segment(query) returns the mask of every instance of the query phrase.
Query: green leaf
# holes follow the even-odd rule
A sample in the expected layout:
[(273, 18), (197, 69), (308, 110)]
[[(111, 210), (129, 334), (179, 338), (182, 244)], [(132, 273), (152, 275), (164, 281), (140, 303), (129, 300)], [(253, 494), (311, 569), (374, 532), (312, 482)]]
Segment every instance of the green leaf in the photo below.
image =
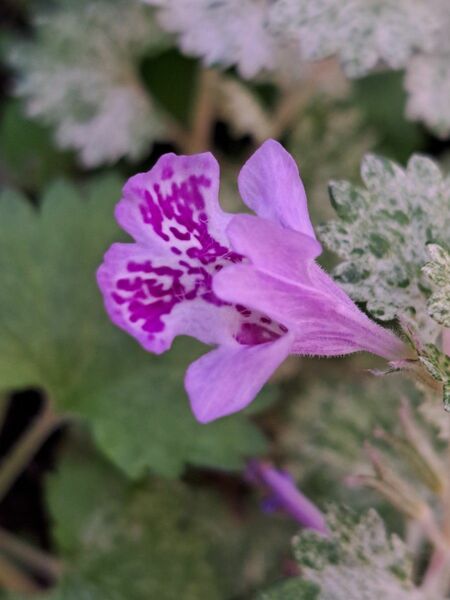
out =
[(433, 284), (433, 293), (428, 302), (428, 309), (431, 316), (440, 324), (450, 328), (450, 253), (438, 245), (430, 244), (428, 248), (431, 259), (431, 261), (424, 266), (423, 271)]
[(326, 224), (318, 230), (326, 245), (344, 260), (335, 270), (335, 278), (355, 300), (367, 303), (367, 307), (374, 317), (383, 320), (389, 320), (400, 315), (418, 330), (422, 340), (434, 342), (441, 328), (428, 316), (426, 307), (431, 288), (421, 269), (428, 260), (427, 246), (428, 242), (443, 243), (447, 239), (450, 226), (450, 178), (444, 178), (436, 164), (426, 157), (415, 155), (410, 159), (405, 170), (385, 158), (369, 155), (363, 159), (361, 170), (365, 187), (361, 188), (344, 181), (330, 183), (330, 194), (339, 219)]
[(49, 595), (49, 600), (105, 600), (145, 600), (152, 598), (162, 600), (207, 598), (213, 600), (220, 597), (213, 565), (209, 555), (210, 543), (199, 521), (197, 496), (184, 485), (153, 480), (144, 486), (129, 490), (122, 475), (92, 454), (67, 457), (49, 483), (48, 500), (53, 521), (55, 541), (65, 562), (64, 575), (56, 590)]
[(428, 344), (417, 352), (420, 362), (434, 379), (442, 384), (443, 388), (443, 397), (444, 407), (447, 412), (450, 412), (450, 357), (441, 351), (433, 344)]
[[(412, 579), (412, 569), (405, 545), (397, 536), (388, 536), (383, 522), (376, 512), (372, 509), (359, 518), (349, 510), (330, 511), (327, 521), (332, 535), (327, 539), (314, 532), (306, 530), (298, 535), (294, 542), (295, 556), (303, 577), (288, 583), (286, 594), (282, 586), (279, 593), (274, 592), (268, 595), (262, 595), (261, 600), (287, 600), (292, 598), (326, 600), (376, 600), (380, 598), (387, 600), (426, 600), (426, 594), (414, 586)], [(315, 592), (313, 588), (305, 592), (305, 581), (316, 586), (320, 590)], [(296, 582), (298, 587), (297, 597), (295, 593)]]
[(178, 341), (169, 353), (157, 357), (145, 352), (133, 339), (109, 323), (95, 279), (95, 272), (109, 243), (121, 238), (113, 218), (113, 207), (120, 194), (118, 181), (111, 176), (93, 181), (81, 191), (64, 182), (52, 185), (44, 195), (39, 212), (14, 192), (6, 192), (0, 196), (0, 269), (2, 284), (0, 288), (0, 380), (3, 390), (38, 385), (50, 395), (59, 411), (82, 418), (88, 422), (102, 451), (132, 477), (139, 477), (149, 468), (158, 473), (175, 476), (182, 472), (186, 463), (229, 469), (240, 469), (244, 458), (264, 452), (266, 444), (261, 433), (242, 413), (205, 426), (197, 423), (191, 413), (183, 388), (183, 374), (187, 364), (199, 355), (200, 345), (186, 339)]
[[(84, 598), (83, 593), (90, 599), (103, 598), (186, 598), (180, 590), (185, 589), (187, 598), (216, 598), (220, 589), (219, 598), (252, 597), (255, 589), (278, 575), (280, 562), (289, 552), (290, 541), (297, 525), (288, 519), (262, 513), (258, 504), (240, 501), (240, 507), (246, 519), (237, 518), (221, 495), (205, 487), (165, 481), (153, 478), (138, 487), (129, 484), (121, 474), (92, 452), (83, 438), (70, 442), (57, 473), (50, 478), (47, 496), (53, 524), (53, 536), (59, 552), (67, 567), (57, 592), (51, 598)], [(122, 591), (131, 578), (129, 595)]]
[(259, 596), (259, 600), (319, 600), (320, 596), (320, 588), (313, 584), (305, 580), (301, 580), (297, 578), (292, 578), (275, 586), (269, 590), (263, 593)]
[(181, 55), (175, 48), (171, 48), (154, 56), (146, 56), (142, 61), (140, 67), (140, 76), (148, 91), (163, 108), (187, 128), (190, 126), (200, 70), (198, 61)]
[[(352, 91), (353, 101), (359, 106), (364, 122), (376, 132), (376, 143), (371, 149), (377, 153), (385, 154), (396, 160), (403, 162), (414, 152), (425, 145), (425, 132), (419, 125), (406, 119), (405, 113), (406, 93), (404, 89), (403, 72), (397, 71), (378, 71), (353, 82)], [(357, 159), (362, 155), (361, 152)]]
[(427, 344), (419, 353), (419, 358), (421, 362), (432, 376), (432, 377), (438, 381), (443, 381), (450, 377), (450, 357), (443, 353), (433, 344)]
[(9, 62), (20, 74), (15, 93), (25, 99), (27, 113), (56, 128), (56, 140), (61, 147), (76, 149), (84, 165), (91, 167), (114, 162), (123, 157), (134, 159), (142, 157), (152, 143), (162, 137), (166, 131), (163, 116), (142, 84), (138, 74), (139, 61), (166, 46), (166, 37), (155, 25), (151, 9), (138, 2), (123, 0), (80, 0), (75, 4), (69, 0), (58, 0), (53, 7), (35, 15), (35, 35), (32, 41), (12, 43)]
[(6, 172), (8, 180), (14, 184), (28, 190), (35, 191), (40, 189), (56, 176), (70, 172), (72, 165), (72, 161), (70, 156), (57, 151), (52, 144), (49, 131), (40, 125), (24, 117), (17, 101), (11, 101), (5, 106), (0, 123), (0, 161)]

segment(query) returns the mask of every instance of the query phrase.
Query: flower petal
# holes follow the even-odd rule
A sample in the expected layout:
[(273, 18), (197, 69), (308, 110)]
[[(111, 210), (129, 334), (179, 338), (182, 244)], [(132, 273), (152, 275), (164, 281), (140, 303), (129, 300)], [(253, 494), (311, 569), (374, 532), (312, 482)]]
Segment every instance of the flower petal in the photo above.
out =
[(297, 165), (289, 153), (276, 140), (268, 140), (250, 157), (241, 170), (238, 180), (239, 191), (245, 203), (261, 217), (277, 222), (284, 227), (290, 228), (309, 236), (315, 238), (315, 234), (309, 217), (306, 194), (299, 173)]
[(211, 275), (204, 266), (190, 267), (180, 265), (180, 257), (172, 254), (166, 254), (160, 249), (158, 254), (149, 251), (148, 247), (141, 244), (113, 244), (105, 256), (104, 261), (97, 273), (98, 284), (103, 294), (107, 312), (114, 323), (135, 337), (145, 349), (155, 353), (161, 353), (169, 348), (175, 336), (182, 334), (194, 337), (205, 343), (214, 344), (229, 342), (233, 333), (240, 329), (241, 316), (236, 309), (219, 300), (211, 291)]
[(163, 155), (149, 172), (132, 177), (125, 186), (123, 198), (116, 207), (116, 216), (119, 223), (137, 240), (137, 244), (116, 244), (109, 250), (98, 273), (98, 283), (105, 297), (106, 307), (113, 321), (135, 337), (149, 351), (160, 353), (169, 348), (175, 336), (181, 334), (191, 335), (206, 343), (215, 344), (229, 342), (239, 331), (242, 318), (237, 309), (229, 306), (215, 296), (212, 290), (212, 276), (226, 265), (243, 260), (241, 256), (230, 250), (224, 230), (231, 217), (221, 211), (218, 202), (219, 170), (217, 163), (211, 154), (178, 157), (172, 154)]
[(234, 250), (245, 256), (257, 267), (278, 276), (296, 280), (309, 281), (308, 268), (311, 263), (322, 251), (320, 243), (314, 238), (290, 229), (286, 229), (269, 220), (250, 215), (234, 215), (226, 230), (229, 239)]
[(296, 336), (293, 348), (294, 353), (327, 356), (347, 354), (360, 350), (365, 350), (389, 359), (397, 358), (404, 355), (405, 349), (404, 344), (390, 332), (374, 323), (351, 302), (341, 302), (338, 296), (333, 296), (332, 290), (339, 287), (330, 279), (329, 293), (296, 282), (274, 277), (249, 265), (234, 265), (224, 270), (214, 277), (213, 289), (220, 298), (232, 302), (238, 302), (257, 310), (282, 323)]
[(217, 242), (225, 243), (224, 231), (230, 217), (220, 209), (218, 200), (219, 182), (219, 166), (212, 154), (207, 153), (190, 156), (180, 156), (170, 153), (162, 156), (150, 171), (138, 174), (129, 179), (123, 190), (123, 198), (118, 204), (115, 212), (118, 223), (137, 241), (157, 251), (162, 247), (176, 247), (185, 246), (194, 238), (200, 238), (205, 229)]
[(342, 302), (354, 308), (354, 303), (349, 297), (313, 260), (322, 252), (321, 244), (316, 240), (304, 234), (282, 227), (276, 223), (250, 215), (235, 215), (231, 220), (226, 231), (232, 246), (239, 253), (246, 256), (258, 270), (266, 272), (276, 277), (302, 284), (331, 295)]
[(192, 409), (198, 421), (205, 423), (241, 410), (251, 402), (275, 370), (289, 354), (294, 339), (290, 334), (286, 334), (274, 341), (253, 346), (233, 345), (222, 346), (208, 353), (190, 365), (186, 375), (185, 384), (190, 400)]

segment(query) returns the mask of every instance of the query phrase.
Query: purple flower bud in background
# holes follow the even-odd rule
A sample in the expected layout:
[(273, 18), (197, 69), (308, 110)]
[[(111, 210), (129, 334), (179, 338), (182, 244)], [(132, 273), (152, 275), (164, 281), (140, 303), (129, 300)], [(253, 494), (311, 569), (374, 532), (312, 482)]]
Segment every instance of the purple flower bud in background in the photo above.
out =
[(280, 470), (273, 467), (268, 463), (261, 461), (253, 460), (249, 463), (246, 475), (247, 480), (264, 488), (268, 495), (263, 505), (265, 509), (270, 512), (277, 509), (281, 509), (288, 514), (301, 525), (306, 528), (312, 529), (324, 535), (329, 535), (324, 516), (320, 510), (306, 497), (298, 489), (291, 475), (285, 471)]
[(190, 365), (184, 382), (197, 420), (205, 423), (243, 409), (250, 403), (273, 373), (289, 354), (333, 356), (365, 350), (390, 360), (407, 357), (406, 347), (395, 335), (371, 321), (315, 262), (322, 249), (316, 238), (309, 217), (305, 192), (294, 160), (277, 141), (268, 140), (245, 164), (239, 176), (239, 190), (244, 201), (258, 216), (225, 214), (218, 205), (219, 166), (210, 153), (191, 156), (163, 155), (148, 173), (138, 174), (128, 181), (116, 210), (117, 221), (134, 239), (135, 243), (113, 244), (98, 271), (98, 281), (111, 320), (136, 338), (146, 350), (157, 354), (168, 350), (177, 335), (188, 335), (218, 347)]

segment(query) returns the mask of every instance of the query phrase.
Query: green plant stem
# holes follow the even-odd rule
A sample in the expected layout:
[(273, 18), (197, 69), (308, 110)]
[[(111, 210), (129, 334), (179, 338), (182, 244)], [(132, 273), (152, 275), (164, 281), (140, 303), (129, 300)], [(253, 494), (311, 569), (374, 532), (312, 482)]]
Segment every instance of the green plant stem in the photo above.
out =
[(6, 557), (0, 554), (0, 588), (4, 589), (11, 592), (29, 594), (39, 591), (39, 586), (25, 573)]
[(35, 572), (47, 576), (52, 579), (56, 580), (61, 575), (63, 566), (61, 562), (52, 556), (41, 550), (19, 539), (14, 535), (0, 528), (0, 551), (9, 557), (26, 566)]
[(0, 465), (0, 501), (2, 500), (44, 442), (49, 436), (62, 422), (62, 417), (54, 413), (48, 400), (41, 412), (34, 420), (26, 431), (19, 439)]

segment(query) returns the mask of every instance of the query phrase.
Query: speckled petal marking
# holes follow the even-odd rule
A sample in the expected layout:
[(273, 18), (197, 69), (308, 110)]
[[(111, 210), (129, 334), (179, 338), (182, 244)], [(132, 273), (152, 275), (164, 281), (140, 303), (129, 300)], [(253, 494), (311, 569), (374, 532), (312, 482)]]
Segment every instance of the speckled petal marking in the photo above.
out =
[[(149, 173), (135, 176), (128, 183), (116, 212), (118, 220), (137, 240), (136, 244), (114, 245), (105, 258), (105, 263), (99, 272), (99, 283), (105, 294), (108, 309), (114, 321), (136, 337), (147, 349), (158, 352), (166, 350), (176, 334), (186, 333), (209, 343), (222, 343), (226, 331), (228, 337), (243, 345), (262, 343), (278, 338), (285, 331), (269, 319), (239, 305), (233, 306), (217, 297), (212, 290), (212, 277), (225, 266), (242, 262), (245, 257), (230, 250), (222, 226), (230, 220), (220, 210), (217, 200), (216, 163), (208, 154), (191, 157), (177, 157), (166, 154)], [(216, 308), (215, 324), (211, 325), (211, 311)]]

